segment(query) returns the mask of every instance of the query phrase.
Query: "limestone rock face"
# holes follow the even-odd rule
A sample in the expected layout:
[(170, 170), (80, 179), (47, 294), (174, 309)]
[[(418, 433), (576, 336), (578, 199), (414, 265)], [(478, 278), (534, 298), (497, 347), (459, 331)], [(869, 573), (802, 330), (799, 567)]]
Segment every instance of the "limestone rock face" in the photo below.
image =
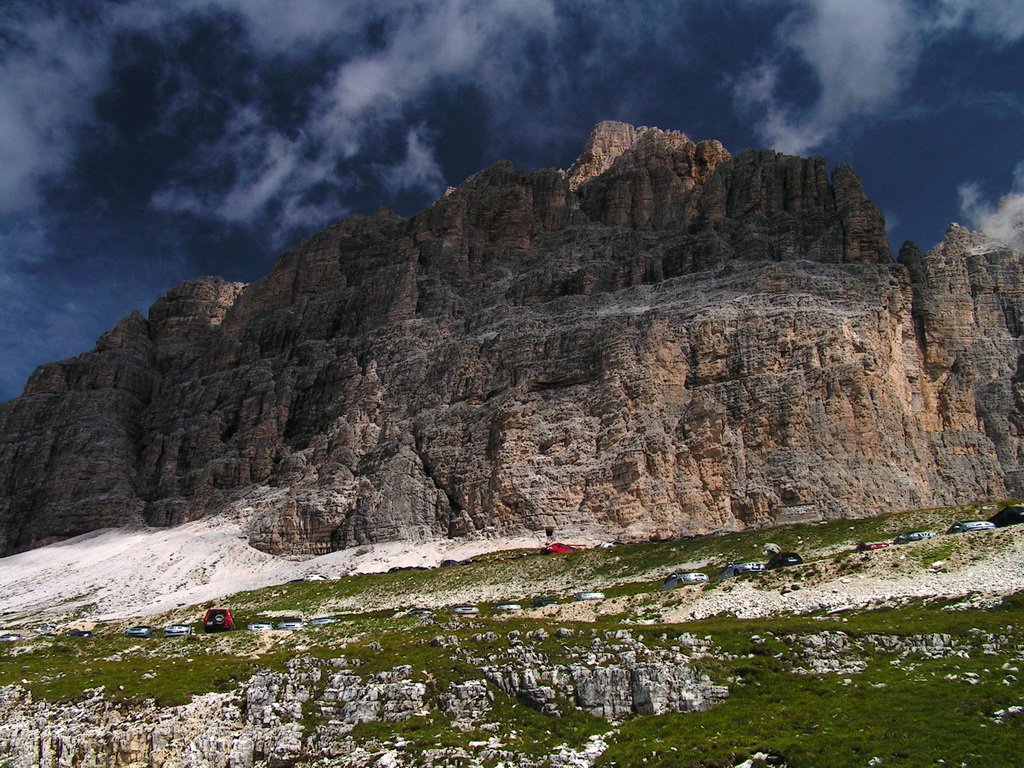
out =
[(732, 156), (717, 142), (694, 142), (680, 133), (602, 122), (572, 169), (523, 173), (504, 161), (482, 171), (410, 219), (387, 212), (346, 218), (281, 256), (269, 276), (248, 286), (203, 277), (174, 288), (148, 312), (125, 319), (84, 356), (39, 367), (21, 397), (0, 405), (0, 552), (10, 553), (105, 526), (132, 523), (167, 526), (212, 515), (233, 515), (247, 524), (252, 545), (276, 553), (313, 554), (370, 542), (541, 531), (620, 538), (671, 536), (1003, 497), (1021, 492), (1021, 255), (957, 227), (927, 255), (909, 245), (893, 263), (882, 218), (849, 168), (764, 150)]

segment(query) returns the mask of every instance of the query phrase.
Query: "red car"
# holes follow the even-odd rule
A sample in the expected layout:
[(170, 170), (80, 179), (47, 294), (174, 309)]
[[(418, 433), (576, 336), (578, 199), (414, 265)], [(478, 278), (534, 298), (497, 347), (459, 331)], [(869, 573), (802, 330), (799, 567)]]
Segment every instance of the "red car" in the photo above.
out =
[(208, 633), (212, 632), (229, 631), (236, 629), (231, 613), (229, 609), (209, 609), (206, 613), (203, 621), (204, 631)]
[(551, 554), (555, 553), (560, 554), (568, 554), (576, 551), (576, 548), (570, 545), (562, 543), (555, 543), (545, 547), (542, 552), (546, 554)]
[(871, 541), (869, 542), (862, 542), (857, 545), (856, 551), (868, 551), (884, 549), (891, 546), (890, 542), (884, 541)]

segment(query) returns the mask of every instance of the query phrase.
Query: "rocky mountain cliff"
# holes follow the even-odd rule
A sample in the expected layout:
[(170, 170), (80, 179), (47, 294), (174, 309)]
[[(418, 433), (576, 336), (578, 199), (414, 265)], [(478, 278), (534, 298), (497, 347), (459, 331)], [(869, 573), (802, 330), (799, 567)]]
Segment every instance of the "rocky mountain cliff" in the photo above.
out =
[(102, 337), (93, 352), (38, 368), (21, 397), (0, 406), (0, 552), (11, 553), (103, 527), (136, 522), (163, 527), (212, 515), (231, 515), (245, 522), (253, 546), (276, 553), (320, 553), (369, 542), (540, 531), (562, 538), (589, 535), (635, 539), (688, 534), (1020, 495), (1022, 310), (1020, 254), (953, 224), (942, 243), (925, 254), (909, 243), (893, 263), (880, 215), (847, 165), (827, 174), (825, 161), (752, 150), (733, 158), (717, 141), (694, 142), (679, 133), (602, 122), (570, 171), (520, 172), (504, 161), (477, 174), (410, 219), (387, 212), (347, 218), (281, 256), (269, 276), (249, 286), (206, 277), (179, 285), (152, 306), (147, 319), (136, 312)]

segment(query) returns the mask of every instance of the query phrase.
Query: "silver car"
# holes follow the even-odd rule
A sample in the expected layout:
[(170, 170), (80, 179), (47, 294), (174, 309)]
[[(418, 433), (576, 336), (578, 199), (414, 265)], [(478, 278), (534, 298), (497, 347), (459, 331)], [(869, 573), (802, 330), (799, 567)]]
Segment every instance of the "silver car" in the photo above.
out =
[(924, 540), (935, 537), (936, 533), (928, 531), (913, 531), (899, 534), (892, 542), (896, 544), (902, 544)]
[(605, 599), (605, 593), (598, 591), (583, 591), (575, 594), (573, 599), (576, 601), (597, 601)]
[(300, 618), (294, 617), (290, 617), (280, 620), (277, 624), (277, 629), (287, 631), (296, 631), (304, 629), (306, 623)]
[(683, 572), (681, 573), (673, 573), (664, 580), (661, 589), (666, 590), (674, 588), (678, 586), (705, 583), (709, 581), (708, 575), (700, 572)]
[(989, 521), (975, 520), (969, 520), (967, 521), (959, 521), (953, 524), (946, 532), (947, 534), (996, 529), (997, 525)]
[(250, 631), (259, 632), (268, 631), (272, 631), (273, 627), (272, 623), (268, 622), (253, 622), (248, 625), (247, 628)]
[(193, 635), (193, 628), (188, 625), (176, 624), (165, 627), (162, 631), (163, 637), (188, 637)]
[(720, 580), (737, 576), (741, 574), (752, 573), (758, 573), (765, 570), (765, 564), (756, 562), (733, 562), (727, 564), (716, 576), (716, 580)]

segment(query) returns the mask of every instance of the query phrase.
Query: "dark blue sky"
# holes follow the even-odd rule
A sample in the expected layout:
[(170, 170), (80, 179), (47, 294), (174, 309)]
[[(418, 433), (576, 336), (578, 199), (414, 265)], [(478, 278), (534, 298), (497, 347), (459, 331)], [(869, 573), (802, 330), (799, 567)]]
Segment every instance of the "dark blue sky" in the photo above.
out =
[(249, 282), (267, 273), (277, 253), (348, 213), (370, 213), (384, 204), (408, 216), (469, 175), (505, 157), (523, 170), (571, 165), (594, 123), (608, 118), (684, 131), (695, 140), (717, 138), (732, 152), (760, 146), (852, 164), (888, 221), (893, 250), (910, 238), (926, 249), (937, 243), (951, 220), (1006, 238), (1019, 238), (1024, 201), (1024, 0), (586, 0), (435, 0), (431, 2), (354, 0), (94, 0), (6, 0), (0, 6), (0, 400), (18, 395), (34, 365), (87, 351), (101, 333), (135, 308), (143, 310), (176, 283), (206, 273)]

